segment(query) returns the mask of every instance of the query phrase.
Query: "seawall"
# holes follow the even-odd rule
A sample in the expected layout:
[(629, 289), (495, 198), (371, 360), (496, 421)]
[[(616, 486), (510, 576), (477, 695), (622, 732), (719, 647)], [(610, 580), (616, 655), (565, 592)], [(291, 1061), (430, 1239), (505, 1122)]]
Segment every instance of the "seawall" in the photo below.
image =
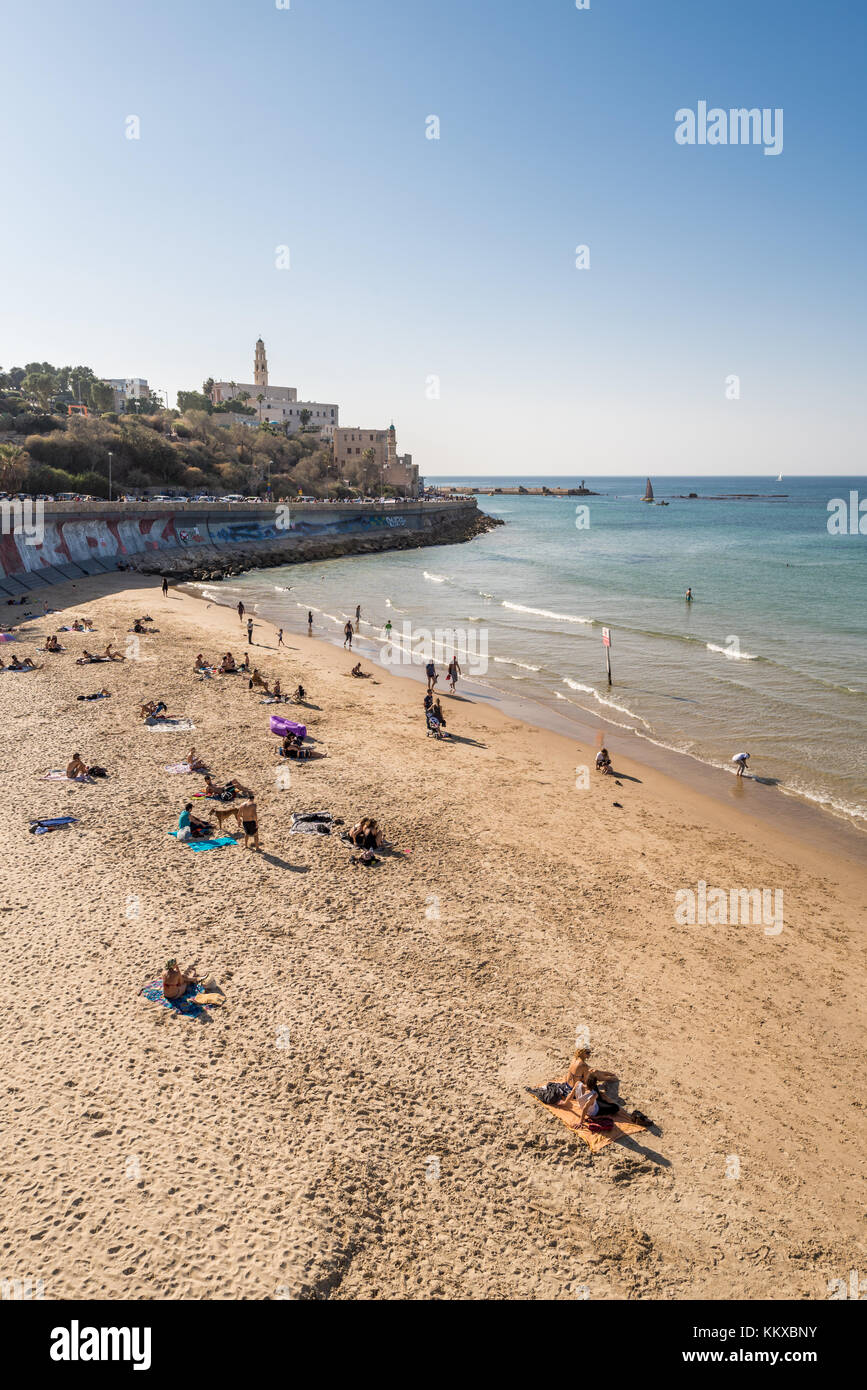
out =
[(497, 523), (478, 511), (475, 500), (448, 501), (405, 501), (391, 505), (338, 503), (226, 504), (86, 503), (46, 503), (43, 518), (25, 512), (18, 527), (6, 513), (0, 541), (0, 593), (13, 596), (83, 575), (125, 569), (189, 578), (215, 578), (242, 569), (379, 550), (449, 543), (469, 539)]

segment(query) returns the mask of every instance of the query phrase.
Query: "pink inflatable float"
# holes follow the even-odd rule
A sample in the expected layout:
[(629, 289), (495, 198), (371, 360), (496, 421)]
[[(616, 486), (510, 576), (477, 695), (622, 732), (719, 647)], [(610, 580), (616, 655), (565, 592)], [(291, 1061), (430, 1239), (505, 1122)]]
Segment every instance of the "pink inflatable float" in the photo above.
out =
[(290, 734), (302, 739), (306, 738), (307, 731), (305, 726), (283, 716), (270, 715), (270, 728), (271, 732), (281, 737)]

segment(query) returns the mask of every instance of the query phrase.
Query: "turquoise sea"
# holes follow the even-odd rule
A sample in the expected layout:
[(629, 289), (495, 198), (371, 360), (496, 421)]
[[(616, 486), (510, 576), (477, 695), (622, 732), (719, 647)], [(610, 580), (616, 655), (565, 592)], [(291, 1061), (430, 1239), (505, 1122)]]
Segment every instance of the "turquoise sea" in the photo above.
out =
[[(719, 767), (730, 767), (733, 754), (749, 750), (753, 773), (867, 829), (867, 478), (653, 478), (655, 497), (669, 506), (646, 504), (644, 478), (585, 478), (598, 497), (559, 499), (529, 496), (480, 496), (479, 507), (507, 524), (470, 543), (261, 571), (210, 589), (208, 596), (225, 603), (245, 602), (290, 631), (303, 632), (308, 607), (314, 610), (317, 635), (342, 640), (342, 624), (362, 605), (361, 654), (374, 660), (384, 647), (383, 626), (389, 618), (404, 649), (423, 649), (415, 633), (449, 629), (474, 635), (477, 674), (463, 681), (464, 694), (494, 690), (587, 724), (588, 716), (615, 739), (618, 730)], [(852, 492), (865, 501), (864, 534), (830, 533), (828, 504), (838, 499), (849, 509)], [(479, 486), (578, 486), (580, 478), (492, 479), (466, 477), (434, 480)], [(613, 686), (607, 686), (602, 626), (610, 627)]]

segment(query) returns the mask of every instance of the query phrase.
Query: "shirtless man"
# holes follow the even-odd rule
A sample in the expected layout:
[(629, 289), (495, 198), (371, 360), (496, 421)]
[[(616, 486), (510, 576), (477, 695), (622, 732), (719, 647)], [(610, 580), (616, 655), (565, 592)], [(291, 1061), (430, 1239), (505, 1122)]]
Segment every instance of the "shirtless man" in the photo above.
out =
[(76, 752), (67, 766), (66, 773), (67, 778), (72, 779), (82, 776), (88, 776), (88, 769), (82, 760), (79, 753)]
[(245, 838), (244, 848), (249, 848), (251, 839), (253, 842), (253, 849), (260, 850), (258, 828), (258, 813), (254, 797), (237, 808), (241, 821)]

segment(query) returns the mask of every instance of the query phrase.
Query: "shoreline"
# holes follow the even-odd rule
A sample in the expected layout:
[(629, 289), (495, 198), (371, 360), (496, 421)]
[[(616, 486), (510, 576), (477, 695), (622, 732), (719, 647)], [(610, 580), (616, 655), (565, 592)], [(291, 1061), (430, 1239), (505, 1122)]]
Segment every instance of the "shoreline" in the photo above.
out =
[[(195, 653), (244, 652), (247, 636), (233, 609), (135, 575), (99, 575), (45, 595), (93, 619), (98, 637), (69, 632), (35, 675), (0, 675), (10, 747), (9, 897), (0, 921), (7, 970), (0, 1040), (4, 1069), (4, 1236), (9, 1278), (43, 1279), (47, 1299), (820, 1299), (862, 1259), (864, 877), (845, 858), (799, 842), (617, 752), (618, 781), (598, 776), (576, 788), (576, 742), (480, 700), (445, 697), (451, 744), (426, 738), (418, 685), (383, 669), (364, 682), (348, 677), (358, 655), (290, 631), (278, 651), (273, 623), (257, 618), (250, 658), (291, 691), (299, 678), (309, 692), (303, 718), (320, 760), (281, 768), (267, 708), (240, 678), (195, 679)], [(561, 1074), (578, 1038), (589, 1041), (595, 1065), (617, 1071), (624, 1100), (654, 1118), (654, 1128), (593, 1154), (525, 1091)], [(172, 772), (193, 739), (218, 780), (232, 774), (256, 791), (263, 849), (194, 854), (167, 835), (198, 780)], [(781, 926), (682, 924), (674, 904), (703, 883), (784, 895)], [(204, 1022), (178, 1017), (137, 994), (173, 953), (217, 979), (227, 1002)], [(340, 838), (292, 834), (290, 811), (329, 811), (347, 823), (376, 814), (394, 848), (373, 871), (352, 866)], [(75, 749), (108, 768), (108, 781), (74, 786), (43, 778)], [(147, 731), (136, 716), (141, 699), (160, 698), (195, 731)], [(811, 1124), (799, 1105), (808, 1059), (829, 1100)], [(74, 658), (110, 640), (128, 660), (94, 671)], [(40, 839), (28, 833), (28, 817), (67, 814), (77, 823)], [(131, 617), (145, 611), (159, 632), (131, 641)], [(39, 638), (61, 626), (61, 614), (31, 623)], [(104, 683), (111, 699), (77, 702)]]
[[(753, 830), (762, 826), (810, 848), (815, 847), (842, 858), (854, 866), (863, 866), (867, 855), (867, 826), (863, 830), (852, 813), (840, 811), (798, 792), (762, 779), (756, 772), (738, 780), (733, 773), (710, 762), (623, 727), (601, 715), (596, 716), (563, 697), (577, 712), (570, 716), (539, 700), (502, 691), (477, 679), (462, 677), (459, 688), (462, 698), (502, 711), (508, 716), (582, 746), (590, 760), (603, 742), (616, 757), (629, 759), (636, 769), (666, 776), (681, 787), (735, 812)], [(379, 670), (424, 686), (425, 680), (421, 662), (394, 667), (381, 662), (380, 655), (385, 640), (361, 633), (359, 652)], [(195, 598), (233, 611), (234, 603), (221, 603), (218, 586), (204, 581), (194, 586), (186, 583), (177, 586)], [(312, 640), (342, 651), (339, 635), (326, 632), (315, 634)], [(308, 641), (303, 620), (292, 634)], [(278, 624), (274, 619), (258, 619), (270, 623), (276, 633)], [(258, 599), (250, 611), (262, 605)]]

